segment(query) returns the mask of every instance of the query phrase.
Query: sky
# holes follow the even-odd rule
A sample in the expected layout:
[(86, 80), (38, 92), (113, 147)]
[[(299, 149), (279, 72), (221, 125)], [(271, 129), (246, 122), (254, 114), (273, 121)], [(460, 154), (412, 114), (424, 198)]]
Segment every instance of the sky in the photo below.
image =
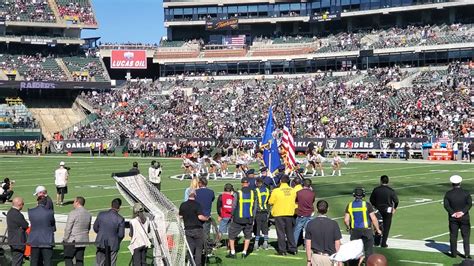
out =
[(163, 11), (162, 0), (92, 0), (93, 7), (99, 24), (99, 30), (84, 30), (81, 37), (101, 37), (100, 42), (112, 42), (123, 43), (127, 42), (154, 43), (159, 43), (161, 37), (167, 35), (163, 25)]

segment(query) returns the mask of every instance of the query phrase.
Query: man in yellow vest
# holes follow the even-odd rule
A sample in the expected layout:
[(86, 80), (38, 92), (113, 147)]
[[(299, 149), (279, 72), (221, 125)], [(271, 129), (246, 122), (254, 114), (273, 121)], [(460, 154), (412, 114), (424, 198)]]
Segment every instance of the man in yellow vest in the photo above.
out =
[(278, 251), (277, 255), (285, 256), (288, 253), (293, 255), (297, 254), (296, 244), (294, 238), (294, 221), (295, 207), (296, 193), (289, 185), (289, 175), (282, 175), (280, 182), (279, 187), (274, 189), (271, 194), (268, 202), (272, 207), (272, 215), (275, 219), (275, 224), (277, 235), (278, 247)]
[(229, 239), (230, 253), (225, 257), (230, 258), (236, 258), (235, 249), (235, 240), (239, 234), (243, 231), (244, 237), (244, 247), (242, 253), (242, 258), (246, 258), (249, 254), (247, 252), (252, 236), (253, 226), (254, 216), (255, 218), (256, 204), (257, 206), (255, 192), (249, 188), (249, 179), (245, 177), (241, 179), (242, 189), (238, 191), (234, 194), (234, 198), (232, 216), (232, 221), (229, 228), (228, 233)]
[(259, 241), (261, 237), (261, 234), (263, 234), (264, 242), (262, 247), (266, 250), (268, 249), (268, 234), (269, 230), (268, 226), (269, 214), (269, 209), (268, 202), (270, 195), (270, 189), (264, 185), (264, 182), (262, 178), (257, 178), (256, 183), (257, 189), (256, 187), (255, 191), (257, 198), (257, 209), (255, 218), (256, 230), (254, 248), (256, 251), (259, 247)]
[(344, 221), (346, 226), (350, 231), (350, 240), (362, 239), (364, 246), (364, 250), (365, 258), (367, 258), (373, 253), (374, 239), (373, 233), (372, 226), (373, 225), (377, 234), (381, 235), (381, 232), (376, 215), (375, 215), (373, 206), (368, 202), (365, 201), (365, 192), (364, 188), (359, 187), (354, 189), (353, 195), (355, 199), (348, 204), (345, 211)]

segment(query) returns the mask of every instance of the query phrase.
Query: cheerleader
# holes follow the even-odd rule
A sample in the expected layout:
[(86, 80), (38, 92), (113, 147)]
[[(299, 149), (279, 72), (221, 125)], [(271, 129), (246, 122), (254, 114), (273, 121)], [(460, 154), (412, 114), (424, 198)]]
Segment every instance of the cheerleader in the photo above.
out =
[(222, 177), (223, 177), (228, 174), (228, 164), (230, 160), (230, 158), (226, 155), (224, 156), (222, 156), (219, 161), (220, 161), (220, 172)]
[[(324, 176), (323, 162), (326, 160), (321, 154), (317, 153), (317, 154), (313, 156), (313, 161), (315, 165), (316, 170), (320, 170), (319, 171), (322, 177), (323, 176)], [(314, 172), (316, 172), (315, 170), (313, 173), (313, 177), (314, 176)]]
[(188, 176), (193, 176), (194, 174), (194, 164), (191, 160), (187, 158), (185, 154), (184, 154), (181, 156), (183, 161), (181, 166), (184, 170), (184, 172), (181, 177), (180, 179), (181, 181), (184, 180), (185, 176), (190, 175)]
[(244, 177), (244, 173), (246, 172), (247, 168), (247, 157), (245, 153), (241, 153), (236, 159), (236, 169), (234, 173), (234, 178), (238, 178), (237, 177), (239, 174), (241, 178)]
[(197, 153), (196, 155), (198, 166), (198, 173), (201, 174), (207, 174), (209, 173), (208, 162), (208, 157), (206, 156), (205, 155), (197, 159), (198, 155)]
[(332, 174), (332, 176), (335, 176), (336, 171), (338, 172), (338, 176), (341, 176), (341, 173), (342, 163), (345, 163), (343, 159), (337, 154), (334, 156), (331, 163), (333, 171)]
[(207, 175), (207, 179), (208, 179), (212, 176), (210, 175), (214, 175), (214, 180), (217, 180), (217, 170), (220, 169), (221, 166), (220, 165), (215, 159), (210, 157), (206, 159), (208, 164), (209, 164), (209, 170)]
[(307, 150), (306, 161), (304, 176), (306, 176), (310, 168), (312, 171), (312, 176), (315, 176), (316, 172), (316, 168), (315, 157), (312, 150)]

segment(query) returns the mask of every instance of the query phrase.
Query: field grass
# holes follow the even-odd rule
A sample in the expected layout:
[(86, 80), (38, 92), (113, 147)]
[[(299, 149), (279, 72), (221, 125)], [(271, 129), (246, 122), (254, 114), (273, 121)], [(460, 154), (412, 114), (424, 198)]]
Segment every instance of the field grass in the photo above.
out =
[[(421, 162), (419, 163), (398, 163), (350, 162), (343, 170), (343, 177), (317, 177), (313, 179), (318, 198), (325, 198), (330, 204), (329, 216), (341, 223), (346, 204), (350, 201), (353, 188), (357, 186), (364, 186), (369, 193), (378, 184), (380, 175), (385, 174), (390, 177), (391, 186), (395, 188), (400, 198), (400, 207), (395, 215), (390, 235), (400, 239), (421, 240), (429, 238), (437, 242), (448, 242), (447, 216), (441, 202), (445, 192), (450, 188), (449, 175), (458, 174), (464, 177), (463, 187), (474, 192), (474, 164), (430, 164)], [(34, 190), (37, 185), (44, 185), (49, 189), (51, 197), (55, 200), (55, 193), (53, 172), (62, 159), (72, 168), (70, 172), (69, 193), (65, 200), (71, 200), (79, 194), (87, 199), (86, 207), (95, 215), (100, 211), (108, 209), (111, 199), (120, 196), (111, 177), (111, 173), (116, 172), (127, 171), (135, 160), (139, 162), (142, 173), (146, 176), (150, 158), (90, 158), (74, 156), (70, 157), (25, 157), (5, 156), (0, 158), (1, 178), (8, 177), (16, 181), (15, 188), (15, 195), (25, 197), (26, 208), (35, 206)], [(452, 259), (441, 253), (397, 250), (388, 248), (375, 250), (387, 256), (391, 265), (416, 265), (403, 260), (437, 263), (441, 265), (450, 265), (460, 262), (460, 259)], [(275, 263), (284, 263), (288, 265), (305, 265), (305, 258), (302, 252), (298, 255), (281, 258), (274, 257), (275, 250), (253, 252), (246, 260), (229, 260), (224, 258), (225, 250), (221, 248), (217, 253), (223, 260), (222, 265), (267, 265)], [(179, 206), (183, 198), (184, 189), (189, 185), (189, 181), (178, 181), (167, 177), (181, 173), (180, 160), (170, 159), (159, 159), (163, 166), (162, 192), (172, 201)], [(119, 259), (119, 265), (128, 265), (130, 255), (124, 242)], [(215, 181), (211, 180), (209, 186), (217, 193), (221, 192), (226, 181)], [(55, 207), (56, 214), (68, 214), (72, 206)], [(86, 265), (92, 265), (94, 258), (94, 248), (87, 248), (88, 261)], [(131, 216), (130, 206), (123, 206), (121, 212), (126, 218)], [(234, 187), (240, 188), (239, 181), (233, 181)], [(10, 205), (2, 205), (0, 210), (7, 210)], [(326, 167), (326, 175), (331, 170)]]

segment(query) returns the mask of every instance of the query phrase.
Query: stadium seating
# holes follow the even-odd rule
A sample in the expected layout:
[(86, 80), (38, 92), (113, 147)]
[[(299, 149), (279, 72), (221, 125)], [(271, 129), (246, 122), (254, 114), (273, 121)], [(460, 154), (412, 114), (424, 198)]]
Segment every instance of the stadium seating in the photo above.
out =
[[(290, 108), (295, 126), (295, 137), (418, 137), (445, 134), (463, 136), (473, 131), (472, 126), (468, 124), (468, 111), (470, 107), (469, 94), (464, 92), (464, 86), (471, 86), (470, 71), (466, 65), (454, 63), (435, 72), (440, 76), (437, 81), (428, 80), (424, 85), (415, 78), (413, 84), (408, 77), (416, 76), (430, 76), (426, 70), (416, 69), (402, 69), (398, 67), (373, 69), (366, 72), (345, 73), (336, 76), (330, 72), (317, 74), (317, 76), (293, 79), (276, 79), (221, 81), (195, 81), (177, 80), (172, 82), (138, 83), (130, 83), (117, 90), (105, 93), (86, 93), (83, 98), (100, 111), (98, 120), (75, 133), (74, 138), (99, 137), (108, 135), (134, 137), (144, 136), (151, 137), (213, 137), (228, 134), (238, 137), (252, 137), (259, 136), (266, 119), (266, 109), (271, 101), (274, 105), (276, 121), (284, 121), (281, 109)], [(405, 84), (404, 88), (392, 84)], [(457, 108), (451, 108), (453, 103), (457, 103)], [(430, 108), (436, 104), (440, 109)], [(438, 112), (443, 112), (443, 116), (438, 116)], [(462, 132), (459, 125), (464, 125)]]
[(110, 80), (106, 72), (100, 59), (92, 57), (64, 57), (62, 59), (68, 69), (76, 80), (94, 80), (97, 82), (105, 82)]
[(47, 1), (33, 1), (11, 0), (0, 0), (0, 7), (1, 5), (0, 12), (5, 13), (5, 19), (9, 21), (15, 21), (38, 22), (43, 22), (52, 23), (56, 22), (56, 18)]
[(38, 127), (32, 115), (26, 106), (23, 104), (10, 105), (6, 104), (0, 104), (0, 128), (36, 128)]
[(207, 57), (211, 58), (220, 57), (242, 57), (246, 55), (247, 51), (246, 49), (239, 48), (237, 49), (222, 49), (210, 50), (206, 50), (202, 52), (202, 57)]
[(55, 0), (58, 7), (59, 14), (64, 20), (71, 21), (75, 23), (90, 25), (95, 25), (97, 24), (93, 10), (91, 4), (89, 0)]
[(5, 71), (18, 71), (18, 72), (24, 80), (33, 80), (37, 81), (44, 80), (50, 80), (65, 81), (67, 80), (67, 76), (61, 69), (57, 63), (54, 58), (43, 57), (39, 54), (33, 56), (21, 55), (1, 55), (0, 60), (1, 68)]

